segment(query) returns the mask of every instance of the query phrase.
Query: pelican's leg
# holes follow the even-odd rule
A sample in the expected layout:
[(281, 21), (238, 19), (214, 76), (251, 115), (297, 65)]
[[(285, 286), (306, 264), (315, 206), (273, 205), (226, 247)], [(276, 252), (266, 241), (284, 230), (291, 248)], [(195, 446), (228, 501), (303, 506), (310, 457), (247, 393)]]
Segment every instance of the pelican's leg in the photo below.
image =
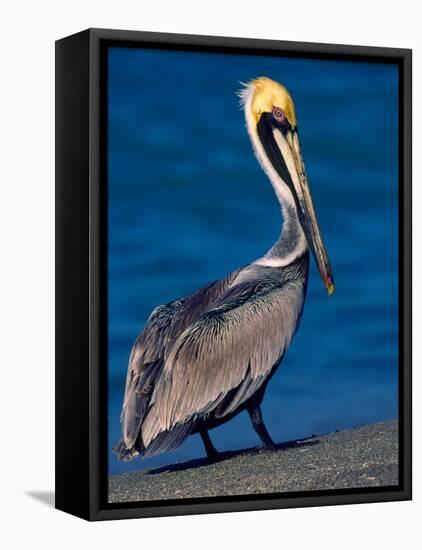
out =
[(259, 405), (255, 405), (257, 406), (252, 406), (247, 409), (251, 419), (252, 425), (255, 431), (261, 440), (264, 446), (268, 448), (275, 448), (276, 445), (269, 434), (263, 420), (262, 413)]
[(208, 458), (212, 458), (218, 455), (219, 454), (215, 447), (214, 446), (211, 440), (207, 430), (200, 430), (200, 434), (207, 454)]

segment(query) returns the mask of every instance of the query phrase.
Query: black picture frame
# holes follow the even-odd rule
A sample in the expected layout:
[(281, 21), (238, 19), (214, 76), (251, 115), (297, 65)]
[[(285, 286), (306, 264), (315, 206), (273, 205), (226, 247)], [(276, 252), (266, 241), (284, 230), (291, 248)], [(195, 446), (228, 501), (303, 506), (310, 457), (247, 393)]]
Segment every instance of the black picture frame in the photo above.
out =
[[(97, 29), (89, 29), (56, 42), (56, 508), (88, 520), (98, 520), (343, 504), (406, 500), (412, 496), (411, 430), (411, 110), (412, 51), (403, 49), (324, 44)], [(107, 405), (106, 401), (107, 383), (107, 302), (106, 239), (107, 219), (106, 150), (107, 136), (106, 115), (106, 75), (105, 52), (110, 45), (117, 46), (239, 53), (323, 59), (352, 60), (397, 64), (399, 71), (399, 340), (399, 485), (395, 487), (319, 491), (311, 493), (290, 493), (208, 498), (169, 501), (111, 504), (107, 502)]]

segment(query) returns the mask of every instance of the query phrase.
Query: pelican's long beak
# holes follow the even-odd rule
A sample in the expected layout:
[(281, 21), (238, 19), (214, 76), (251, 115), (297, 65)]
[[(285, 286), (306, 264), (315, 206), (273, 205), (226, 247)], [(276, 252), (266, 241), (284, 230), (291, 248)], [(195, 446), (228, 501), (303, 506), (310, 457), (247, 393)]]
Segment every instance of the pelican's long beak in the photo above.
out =
[(294, 197), (300, 222), (311, 250), (315, 259), (322, 279), (327, 289), (328, 295), (334, 293), (334, 282), (332, 270), (317, 219), (308, 183), (299, 143), (297, 129), (287, 128), (283, 130), (268, 124), (265, 120), (266, 112), (258, 123), (258, 133), (262, 144), (269, 159), (281, 178), (289, 187)]

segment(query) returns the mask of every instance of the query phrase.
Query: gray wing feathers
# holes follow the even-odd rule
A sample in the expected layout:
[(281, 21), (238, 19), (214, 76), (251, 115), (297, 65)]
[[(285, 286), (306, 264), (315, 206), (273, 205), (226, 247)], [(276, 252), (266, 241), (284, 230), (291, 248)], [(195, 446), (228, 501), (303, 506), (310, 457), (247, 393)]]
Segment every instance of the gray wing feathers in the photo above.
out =
[(170, 431), (160, 432), (158, 435), (144, 451), (142, 456), (148, 457), (159, 453), (171, 451), (179, 447), (184, 440), (189, 436), (191, 428), (191, 423), (186, 423), (184, 424), (180, 424)]
[(229, 399), (227, 403), (223, 402), (216, 408), (215, 415), (217, 418), (221, 418), (233, 412), (243, 403), (253, 396), (267, 378), (267, 375), (257, 376), (254, 380), (248, 371), (247, 375), (240, 386), (236, 391), (234, 395)]
[(153, 389), (162, 372), (163, 366), (174, 343), (183, 331), (205, 311), (211, 307), (224, 293), (230, 285), (237, 272), (237, 270), (224, 279), (212, 283), (190, 295), (167, 304), (156, 307), (151, 314), (143, 331), (136, 340), (130, 354), (121, 419), (123, 440), (124, 445), (129, 448), (134, 446), (142, 423), (148, 410)]
[(130, 380), (125, 395), (124, 403), (121, 420), (122, 426), (123, 440), (127, 447), (132, 447), (138, 437), (140, 426), (148, 407), (149, 399), (157, 378), (161, 372), (164, 362), (160, 359), (146, 364), (140, 372), (132, 371)]
[[(151, 398), (151, 407), (142, 426), (142, 437), (146, 446), (161, 432), (170, 430), (177, 426), (191, 421), (193, 417), (214, 411), (223, 416), (253, 395), (269, 374), (274, 365), (278, 363), (293, 337), (302, 308), (303, 285), (301, 281), (290, 281), (281, 288), (249, 299), (238, 307), (227, 309), (226, 305), (212, 309), (201, 316), (182, 333), (171, 348)], [(228, 393), (237, 388), (232, 399), (222, 409), (218, 410)]]
[(178, 300), (168, 305), (155, 308), (149, 318), (144, 330), (137, 338), (130, 354), (124, 399), (121, 418), (123, 440), (125, 445), (129, 448), (133, 446), (138, 436), (141, 424), (147, 410), (149, 401), (155, 382), (161, 371), (164, 364), (164, 354), (169, 342), (169, 334), (173, 317), (181, 306), (184, 300)]

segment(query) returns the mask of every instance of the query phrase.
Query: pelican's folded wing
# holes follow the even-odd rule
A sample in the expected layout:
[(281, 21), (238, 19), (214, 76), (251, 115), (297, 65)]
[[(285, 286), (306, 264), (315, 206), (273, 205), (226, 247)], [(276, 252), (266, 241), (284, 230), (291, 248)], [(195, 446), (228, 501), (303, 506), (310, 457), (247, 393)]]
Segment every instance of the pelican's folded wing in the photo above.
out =
[(291, 281), (280, 288), (251, 297), (236, 307), (233, 300), (207, 312), (182, 333), (172, 347), (151, 398), (150, 409), (142, 428), (142, 436), (146, 447), (160, 432), (167, 431), (212, 411), (217, 416), (223, 416), (248, 399), (269, 375), (274, 366), (278, 363), (293, 337), (302, 308), (303, 283)]
[(170, 334), (175, 316), (187, 297), (165, 305), (159, 306), (153, 310), (142, 333), (138, 336), (132, 348), (129, 360), (121, 419), (122, 431), (122, 442), (115, 447), (121, 459), (132, 454), (127, 451), (133, 447), (138, 436), (140, 424), (145, 415), (155, 382), (163, 367), (165, 354), (170, 341)]
[(187, 327), (216, 302), (227, 289), (236, 275), (237, 270), (224, 279), (213, 282), (194, 293), (165, 305), (159, 306), (153, 310), (143, 330), (134, 343), (129, 360), (124, 400), (121, 417), (122, 431), (122, 441), (116, 446), (116, 450), (121, 458), (130, 457), (130, 450), (134, 445), (138, 436), (141, 425), (149, 406), (151, 395), (157, 381), (161, 375), (165, 360), (169, 354), (174, 343)]

